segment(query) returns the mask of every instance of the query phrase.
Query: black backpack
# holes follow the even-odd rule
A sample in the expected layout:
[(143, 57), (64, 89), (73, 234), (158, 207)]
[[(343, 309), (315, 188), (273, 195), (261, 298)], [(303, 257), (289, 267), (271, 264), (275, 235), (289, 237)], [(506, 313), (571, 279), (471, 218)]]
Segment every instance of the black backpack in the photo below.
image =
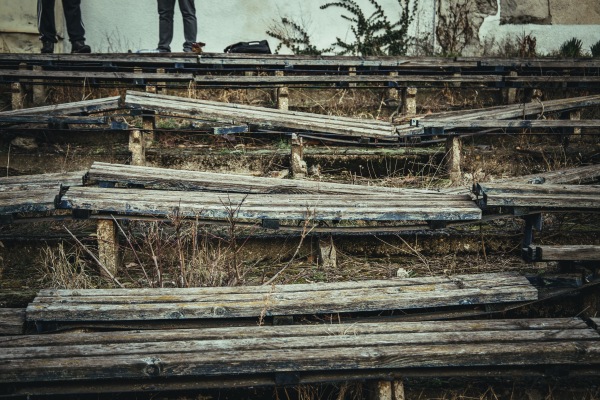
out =
[(267, 41), (268, 40), (260, 40), (262, 41), (243, 42), (239, 42), (226, 47), (224, 50), (225, 53), (242, 53), (265, 54), (272, 54), (271, 50)]

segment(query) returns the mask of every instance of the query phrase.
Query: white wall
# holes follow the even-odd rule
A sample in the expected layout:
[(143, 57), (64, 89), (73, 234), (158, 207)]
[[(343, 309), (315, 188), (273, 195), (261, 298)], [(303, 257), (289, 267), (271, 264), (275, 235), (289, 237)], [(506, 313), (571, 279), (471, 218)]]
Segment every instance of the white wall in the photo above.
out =
[[(348, 25), (340, 16), (342, 9), (319, 10), (319, 6), (328, 2), (324, 0), (197, 0), (196, 4), (198, 23), (198, 40), (206, 43), (205, 52), (221, 52), (227, 45), (240, 41), (268, 39), (273, 49), (276, 45), (275, 40), (269, 38), (265, 32), (274, 20), (279, 20), (283, 16), (300, 22), (312, 36), (314, 44), (321, 48), (329, 47), (337, 35), (347, 39)], [(87, 41), (95, 51), (151, 49), (156, 48), (158, 39), (158, 20), (156, 0), (136, 0), (132, 1), (116, 0), (83, 0), (82, 5)], [(180, 50), (184, 40), (180, 14), (177, 9), (175, 19), (175, 34), (172, 46), (173, 51)], [(381, 5), (391, 10), (390, 15), (400, 9), (396, 0), (380, 0)], [(433, 14), (425, 18), (431, 25)], [(357, 0), (368, 6), (368, 0)], [(429, 3), (433, 0), (421, 0), (423, 4)], [(109, 38), (113, 44), (111, 49)]]

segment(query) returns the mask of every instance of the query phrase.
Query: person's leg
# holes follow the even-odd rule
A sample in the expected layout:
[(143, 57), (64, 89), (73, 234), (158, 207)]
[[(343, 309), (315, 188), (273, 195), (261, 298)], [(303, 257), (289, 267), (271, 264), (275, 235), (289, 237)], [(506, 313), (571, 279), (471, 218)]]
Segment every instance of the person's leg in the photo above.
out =
[(71, 53), (91, 53), (91, 47), (85, 44), (85, 30), (81, 14), (80, 3), (81, 5), (81, 0), (62, 0), (69, 39), (71, 43)]
[(173, 38), (173, 20), (174, 16), (175, 0), (158, 0), (159, 28), (159, 36), (158, 51), (171, 52), (170, 46)]
[(45, 43), (57, 43), (56, 35), (55, 14), (54, 10), (55, 8), (55, 0), (38, 0), (38, 30), (40, 34), (40, 40)]
[(183, 46), (185, 52), (192, 52), (192, 43), (196, 42), (197, 38), (197, 22), (195, 4), (195, 0), (179, 0), (179, 5), (183, 18), (184, 31), (184, 35), (185, 41)]

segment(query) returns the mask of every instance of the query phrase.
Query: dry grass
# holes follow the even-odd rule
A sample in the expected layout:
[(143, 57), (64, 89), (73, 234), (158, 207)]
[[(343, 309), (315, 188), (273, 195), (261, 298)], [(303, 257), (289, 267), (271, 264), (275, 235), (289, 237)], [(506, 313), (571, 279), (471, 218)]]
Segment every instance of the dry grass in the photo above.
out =
[(89, 265), (88, 261), (84, 258), (82, 248), (73, 246), (67, 250), (64, 243), (60, 243), (55, 249), (48, 246), (41, 249), (43, 263), (40, 267), (40, 274), (42, 278), (42, 286), (60, 289), (85, 289), (100, 287), (102, 279), (93, 272)]

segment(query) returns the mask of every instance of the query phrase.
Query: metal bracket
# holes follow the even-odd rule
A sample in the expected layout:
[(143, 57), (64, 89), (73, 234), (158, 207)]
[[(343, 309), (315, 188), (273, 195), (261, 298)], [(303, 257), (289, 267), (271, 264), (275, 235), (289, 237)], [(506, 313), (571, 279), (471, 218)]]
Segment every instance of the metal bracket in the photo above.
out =
[(261, 226), (266, 229), (271, 229), (278, 230), (280, 227), (279, 220), (275, 219), (263, 219), (261, 222)]
[(275, 373), (274, 377), (275, 385), (280, 386), (294, 385), (298, 385), (300, 382), (300, 378), (299, 374), (295, 373), (287, 372), (284, 372), (280, 373)]
[(431, 221), (427, 221), (427, 223), (430, 229), (435, 229), (433, 230), (439, 229), (443, 229), (447, 227), (447, 221), (433, 220)]
[(72, 210), (72, 215), (74, 219), (89, 219), (90, 215), (91, 217), (92, 211), (90, 210), (79, 209), (76, 209)]
[(12, 214), (0, 214), (0, 225), (5, 225), (12, 224), (14, 220), (14, 218)]
[(538, 232), (542, 230), (542, 213), (535, 213), (537, 214), (532, 214), (524, 216), (523, 218), (525, 221), (524, 235), (522, 244), (521, 248), (528, 248), (532, 244), (533, 240), (533, 232), (534, 228)]

